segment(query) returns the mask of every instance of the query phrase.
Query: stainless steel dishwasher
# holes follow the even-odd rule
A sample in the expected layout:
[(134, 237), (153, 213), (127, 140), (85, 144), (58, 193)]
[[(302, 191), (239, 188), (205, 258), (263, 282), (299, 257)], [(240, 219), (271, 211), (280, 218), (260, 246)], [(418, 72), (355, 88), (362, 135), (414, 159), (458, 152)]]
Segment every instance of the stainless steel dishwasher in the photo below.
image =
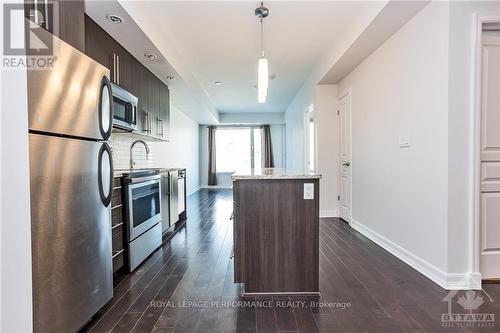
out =
[(170, 222), (169, 227), (174, 225), (179, 219), (179, 170), (169, 171), (169, 191), (170, 195), (169, 202), (170, 213), (169, 220)]
[(160, 184), (161, 182), (161, 213), (162, 229), (162, 233), (169, 229), (170, 225), (170, 216), (169, 212), (170, 200), (170, 190), (169, 171), (165, 169), (160, 170), (161, 179)]
[(183, 219), (185, 218), (184, 214), (186, 209), (186, 192), (185, 194), (186, 170), (182, 169), (178, 171), (178, 204), (179, 210), (178, 208), (179, 219)]

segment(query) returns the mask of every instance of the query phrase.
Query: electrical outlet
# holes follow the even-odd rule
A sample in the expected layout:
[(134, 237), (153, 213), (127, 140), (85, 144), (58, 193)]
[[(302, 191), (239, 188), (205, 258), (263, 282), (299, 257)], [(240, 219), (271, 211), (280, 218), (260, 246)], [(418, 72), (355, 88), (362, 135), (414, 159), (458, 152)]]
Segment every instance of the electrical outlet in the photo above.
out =
[(314, 183), (304, 183), (304, 199), (306, 200), (310, 200), (314, 199)]

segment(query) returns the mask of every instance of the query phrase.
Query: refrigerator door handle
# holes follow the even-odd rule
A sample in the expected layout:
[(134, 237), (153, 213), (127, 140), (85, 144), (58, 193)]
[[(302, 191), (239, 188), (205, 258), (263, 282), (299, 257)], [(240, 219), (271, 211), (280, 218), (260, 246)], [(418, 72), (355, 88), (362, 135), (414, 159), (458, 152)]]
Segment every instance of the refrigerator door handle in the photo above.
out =
[(112, 130), (113, 116), (113, 105), (112, 86), (110, 80), (104, 75), (101, 81), (101, 85), (99, 103), (99, 110), (98, 114), (99, 120), (99, 127), (103, 140), (108, 140), (111, 135)]
[[(98, 158), (98, 182), (99, 192), (101, 200), (105, 207), (109, 206), (111, 202), (112, 197), (113, 185), (113, 165), (111, 149), (107, 143), (103, 143), (99, 151)], [(106, 173), (109, 172), (108, 175), (102, 173)], [(105, 165), (105, 167), (102, 166)]]

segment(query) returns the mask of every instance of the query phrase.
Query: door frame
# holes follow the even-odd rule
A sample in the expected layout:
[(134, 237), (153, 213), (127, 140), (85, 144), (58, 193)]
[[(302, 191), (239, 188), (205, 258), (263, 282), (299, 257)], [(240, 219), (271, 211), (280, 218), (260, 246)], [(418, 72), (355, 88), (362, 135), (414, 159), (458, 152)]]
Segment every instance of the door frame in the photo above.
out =
[[(352, 147), (352, 92), (350, 87), (338, 95), (337, 102), (337, 110), (339, 110), (339, 106), (340, 100), (347, 96), (348, 96), (350, 112), (349, 113), (349, 119), (348, 123), (349, 129), (349, 143), (348, 147), (351, 166), (350, 164), (349, 181), (349, 202), (348, 219), (347, 221), (350, 225), (352, 221), (353, 189), (352, 182), (353, 184), (353, 175), (352, 168), (353, 164)], [(341, 126), (339, 113), (338, 115), (338, 134), (338, 154), (337, 177), (337, 199), (340, 195), (341, 177), (341, 133), (340, 126)], [(338, 215), (340, 219), (340, 202), (341, 201), (337, 200), (337, 205)]]
[(473, 113), (473, 151), (472, 170), (473, 188), (472, 213), (470, 229), (470, 241), (471, 247), (470, 260), (471, 266), (470, 285), (472, 289), (480, 289), (482, 285), (480, 267), (480, 232), (481, 228), (480, 215), (481, 210), (480, 197), (481, 157), (480, 159), (481, 141), (481, 124), (482, 102), (482, 48), (483, 24), (488, 23), (500, 23), (500, 12), (488, 14), (475, 14), (475, 36), (474, 45), (475, 49), (474, 58), (475, 65)]
[(317, 125), (316, 121), (315, 106), (312, 102), (306, 109), (303, 114), (304, 142), (304, 170), (309, 171), (309, 166), (310, 144), (309, 120), (311, 114), (313, 118), (314, 128), (314, 139), (313, 137), (314, 142), (313, 147), (314, 145), (314, 172), (318, 172), (318, 165), (317, 142)]

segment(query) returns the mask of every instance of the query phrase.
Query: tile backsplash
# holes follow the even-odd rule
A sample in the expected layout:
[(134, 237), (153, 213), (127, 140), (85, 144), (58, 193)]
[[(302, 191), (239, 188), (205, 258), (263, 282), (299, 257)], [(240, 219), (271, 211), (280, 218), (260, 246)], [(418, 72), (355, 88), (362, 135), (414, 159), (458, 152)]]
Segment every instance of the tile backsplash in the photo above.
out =
[[(129, 134), (113, 133), (108, 143), (112, 149), (114, 169), (128, 169), (130, 164), (130, 146), (137, 138), (130, 135)], [(139, 143), (134, 146), (133, 151), (133, 159), (135, 163), (134, 168), (145, 168), (154, 166), (154, 150), (152, 144), (148, 144), (150, 151), (149, 156), (147, 157), (144, 145)]]

